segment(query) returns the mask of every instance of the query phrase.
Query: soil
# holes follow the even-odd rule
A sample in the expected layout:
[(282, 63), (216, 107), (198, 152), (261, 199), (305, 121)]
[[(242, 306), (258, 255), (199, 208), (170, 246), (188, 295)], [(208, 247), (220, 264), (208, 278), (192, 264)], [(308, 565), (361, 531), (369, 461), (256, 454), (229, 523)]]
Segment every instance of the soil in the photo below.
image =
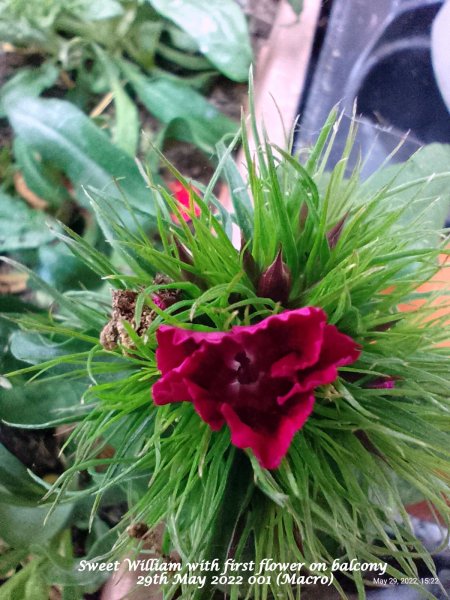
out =
[(14, 428), (0, 422), (0, 442), (28, 468), (41, 478), (47, 475), (60, 474), (63, 470), (62, 464), (59, 458), (59, 454), (60, 448), (53, 429), (49, 430), (33, 430)]

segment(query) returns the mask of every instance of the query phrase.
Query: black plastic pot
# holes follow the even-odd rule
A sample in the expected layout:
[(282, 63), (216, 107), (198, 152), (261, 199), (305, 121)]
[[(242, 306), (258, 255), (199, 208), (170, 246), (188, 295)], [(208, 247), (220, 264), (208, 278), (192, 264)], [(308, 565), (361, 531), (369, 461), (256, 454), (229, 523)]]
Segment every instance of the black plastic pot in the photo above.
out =
[[(430, 39), (432, 21), (442, 5), (442, 0), (334, 0), (323, 45), (306, 95), (302, 100), (299, 143), (311, 143), (334, 105), (339, 103), (345, 114), (351, 116), (355, 101), (361, 122), (357, 142), (364, 156), (369, 156), (365, 169), (367, 175), (378, 167), (408, 132), (407, 140), (395, 158), (402, 162), (423, 144), (435, 141), (450, 142), (450, 116), (435, 81), (431, 60)], [(330, 160), (337, 160), (343, 148), (346, 131), (343, 127)]]

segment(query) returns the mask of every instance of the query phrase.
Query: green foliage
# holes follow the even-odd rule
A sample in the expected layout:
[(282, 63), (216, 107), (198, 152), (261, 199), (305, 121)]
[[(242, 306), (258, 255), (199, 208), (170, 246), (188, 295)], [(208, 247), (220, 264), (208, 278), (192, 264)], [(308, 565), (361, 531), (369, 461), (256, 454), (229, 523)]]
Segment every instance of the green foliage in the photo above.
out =
[(178, 80), (165, 77), (146, 78), (131, 64), (123, 62), (121, 66), (124, 73), (138, 97), (147, 109), (158, 118), (160, 122), (170, 127), (171, 138), (187, 141), (197, 146), (206, 152), (214, 153), (216, 144), (226, 135), (236, 133), (236, 125), (213, 106), (200, 94), (187, 85)]
[(121, 181), (122, 189), (129, 197), (133, 207), (143, 213), (154, 214), (155, 209), (151, 200), (151, 195), (142, 185), (142, 180), (135, 162), (127, 154), (113, 146), (106, 135), (98, 128), (79, 110), (70, 103), (58, 100), (33, 99), (28, 97), (16, 102), (6, 102), (6, 110), (14, 131), (27, 145), (40, 154), (42, 160), (52, 164), (66, 174), (74, 186), (79, 202), (88, 205), (82, 186), (94, 186), (100, 190), (108, 187), (113, 196), (119, 197), (119, 193), (112, 185), (113, 176)]
[[(134, 347), (107, 352), (97, 343), (101, 328), (107, 322), (109, 310), (102, 295), (79, 293), (74, 297), (44, 288), (60, 306), (57, 314), (22, 317), (19, 324), (34, 337), (13, 336), (15, 356), (32, 364), (25, 372), (39, 372), (39, 382), (89, 378), (78, 407), (87, 406), (87, 414), (70, 441), (76, 443), (76, 461), (51, 489), (49, 496), (83, 500), (85, 492), (71, 490), (76, 473), (103, 463), (98, 457), (98, 442), (115, 447), (114, 458), (103, 461), (107, 469), (94, 479), (88, 493), (94, 498), (92, 520), (100, 499), (117, 486), (127, 489), (130, 509), (121, 526), (140, 520), (152, 527), (163, 521), (167, 527), (168, 545), (179, 553), (183, 562), (223, 555), (233, 540), (233, 557), (238, 561), (273, 557), (275, 562), (331, 562), (338, 556), (370, 562), (388, 559), (388, 573), (393, 576), (418, 574), (414, 558), (420, 556), (433, 572), (432, 559), (413, 534), (401, 494), (405, 484), (433, 505), (448, 526), (450, 510), (444, 499), (450, 495), (450, 382), (448, 374), (449, 348), (441, 345), (450, 336), (446, 317), (433, 316), (436, 293), (419, 294), (416, 289), (438, 271), (437, 259), (448, 241), (436, 225), (449, 206), (448, 194), (439, 200), (449, 180), (445, 157), (450, 157), (450, 147), (427, 147), (404, 166), (391, 167), (361, 186), (359, 169), (347, 175), (354, 130), (339, 162), (330, 173), (324, 173), (337, 124), (333, 113), (304, 165), (260, 136), (253, 122), (257, 153), (253, 162), (245, 135), (243, 140), (249, 178), (246, 188), (228, 159), (236, 139), (229, 148), (219, 145), (219, 171), (201, 195), (170, 165), (166, 165), (190, 192), (192, 222), (186, 223), (176, 203), (163, 187), (150, 183), (157, 203), (159, 240), (155, 242), (138, 226), (131, 230), (119, 220), (104, 194), (92, 193), (92, 200), (103, 231), (119, 259), (115, 266), (74, 233), (59, 234), (77, 256), (84, 257), (90, 268), (116, 288), (137, 291), (135, 322), (139, 323), (144, 305), (155, 311), (147, 332), (139, 338), (131, 323), (124, 323)], [(279, 469), (265, 472), (252, 457), (230, 446), (229, 431), (212, 432), (187, 402), (157, 407), (151, 401), (151, 386), (158, 378), (155, 332), (162, 323), (203, 331), (226, 331), (235, 325), (252, 324), (283, 309), (312, 305), (324, 308), (330, 321), (362, 345), (361, 357), (352, 367), (342, 368), (335, 383), (318, 390), (313, 414), (297, 435)], [(280, 248), (292, 275), (292, 287), (286, 307), (258, 295), (255, 275), (272, 263)], [(235, 212), (231, 214), (221, 208), (212, 190), (222, 172), (229, 179)], [(181, 299), (164, 311), (154, 303), (151, 295), (163, 287), (182, 291)], [(231, 597), (238, 598), (238, 591), (256, 599), (279, 595), (280, 590), (260, 584), (248, 590), (231, 589)], [(233, 220), (245, 233), (245, 247), (240, 251), (232, 244)], [(382, 376), (396, 379), (393, 389), (373, 389), (367, 384)], [(62, 339), (81, 339), (86, 345), (63, 354)], [(152, 277), (159, 271), (171, 277), (173, 284), (155, 284)], [(352, 573), (361, 600), (365, 597), (361, 573)], [(398, 306), (420, 298), (423, 304), (404, 313)], [(129, 542), (124, 534), (113, 551), (122, 552)], [(288, 599), (296, 597), (296, 591), (287, 586), (280, 591)], [(165, 589), (165, 599), (173, 598), (177, 590)], [(192, 589), (182, 589), (183, 598), (193, 598)], [(194, 217), (193, 206), (198, 205), (201, 215)], [(433, 171), (441, 160), (444, 171)], [(179, 225), (168, 218), (174, 212)], [(255, 269), (249, 270), (249, 254)], [(24, 353), (24, 338), (30, 350)]]
[[(11, 251), (19, 249), (24, 249), (37, 248), (55, 238), (53, 234), (46, 225), (46, 215), (30, 208), (24, 201), (10, 196), (0, 191), (0, 252)], [(14, 219), (11, 219), (11, 215), (14, 215)]]
[[(196, 0), (182, 0), (182, 11), (166, 3), (120, 0), (46, 0), (33, 5), (22, 0), (0, 0), (0, 38), (10, 43), (41, 61), (40, 66), (22, 68), (0, 89), (0, 117), (8, 119), (14, 133), (12, 148), (5, 147), (0, 154), (0, 173), (2, 181), (0, 213), (18, 207), (13, 216), (11, 236), (0, 235), (0, 252), (12, 254), (38, 272), (41, 277), (61, 290), (98, 287), (99, 279), (56, 241), (54, 232), (48, 229), (47, 223), (54, 227), (56, 219), (76, 230), (97, 250), (108, 253), (92, 214), (86, 191), (91, 186), (107, 194), (117, 215), (129, 228), (142, 227), (151, 235), (155, 229), (156, 208), (152, 192), (144, 187), (135, 156), (146, 151), (140, 135), (143, 128), (148, 128), (142, 105), (160, 122), (151, 126), (151, 136), (160, 141), (182, 140), (198, 147), (214, 161), (215, 146), (223, 137), (236, 132), (237, 126), (202, 96), (220, 72), (235, 80), (246, 80), (251, 55), (245, 19), (238, 5), (232, 0), (204, 10)], [(28, 190), (47, 204), (43, 212), (32, 210), (13, 195), (15, 172), (20, 173)], [(201, 17), (222, 32), (212, 36), (209, 28), (198, 28), (196, 19)], [(122, 193), (135, 210), (133, 219), (123, 208)], [(86, 114), (101, 105), (97, 118), (89, 118)], [(39, 98), (44, 92), (59, 99)], [(156, 172), (159, 165), (152, 160), (152, 167)], [(109, 101), (113, 108), (106, 110)]]
[[(30, 46), (60, 60), (65, 68), (78, 68), (86, 58), (93, 44), (101, 45), (110, 55), (130, 54), (136, 62), (147, 69), (153, 67), (157, 54), (184, 68), (196, 71), (209, 71), (216, 68), (232, 80), (245, 81), (252, 58), (246, 22), (240, 7), (231, 0), (215, 1), (207, 5), (195, 0), (182, 0), (177, 4), (155, 0), (148, 0), (148, 4), (134, 0), (130, 2), (123, 0), (97, 0), (94, 4), (88, 0), (52, 0), (41, 2), (36, 6), (21, 0), (0, 0), (0, 35), (2, 39), (18, 46)], [(170, 42), (164, 41), (164, 32), (168, 35)]]
[(304, 0), (288, 0), (290, 5), (291, 5), (296, 15), (299, 16), (303, 10)]
[(248, 69), (252, 59), (252, 54), (248, 36), (246, 21), (237, 3), (233, 0), (212, 0), (206, 3), (201, 0), (147, 0), (161, 15), (173, 22), (187, 33), (195, 42), (200, 52), (208, 58), (212, 64), (232, 80), (241, 81), (247, 81)]

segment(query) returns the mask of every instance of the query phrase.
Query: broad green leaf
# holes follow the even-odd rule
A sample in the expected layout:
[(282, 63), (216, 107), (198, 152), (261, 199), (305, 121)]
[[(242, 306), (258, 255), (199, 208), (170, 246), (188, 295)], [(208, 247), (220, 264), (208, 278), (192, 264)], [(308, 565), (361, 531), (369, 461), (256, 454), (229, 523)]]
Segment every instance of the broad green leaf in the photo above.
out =
[(115, 78), (111, 81), (111, 88), (114, 94), (115, 114), (116, 121), (113, 131), (113, 140), (117, 146), (132, 156), (136, 156), (139, 138), (139, 117), (136, 105), (131, 99), (125, 91), (120, 81)]
[(80, 416), (84, 411), (81, 403), (81, 399), (88, 386), (87, 381), (56, 381), (40, 380), (29, 383), (23, 381), (12, 380), (12, 388), (0, 387), (0, 420), (17, 425), (32, 425), (38, 427), (54, 421), (73, 416), (73, 421), (79, 420)]
[(304, 3), (304, 0), (288, 0), (289, 4), (290, 4), (294, 11), (297, 16), (302, 12)]
[(225, 135), (236, 133), (237, 125), (212, 105), (200, 94), (184, 84), (180, 81), (161, 77), (155, 78), (148, 78), (143, 75), (134, 67), (126, 63), (122, 63), (122, 69), (142, 102), (150, 112), (163, 123), (175, 128), (171, 133), (179, 139), (193, 143), (197, 145), (207, 152), (214, 151), (215, 144)]
[(59, 100), (25, 98), (13, 103), (5, 103), (8, 116), (15, 133), (24, 138), (31, 147), (40, 154), (43, 160), (50, 162), (66, 174), (74, 186), (80, 203), (89, 208), (88, 200), (83, 189), (89, 185), (107, 191), (111, 198), (116, 198), (115, 207), (119, 212), (123, 209), (124, 204), (119, 191), (112, 178), (117, 179), (131, 206), (146, 214), (155, 215), (155, 209), (152, 194), (146, 187), (134, 160), (126, 153), (113, 145), (105, 134), (98, 128), (79, 110), (69, 103)]
[[(253, 473), (249, 459), (245, 454), (240, 452), (234, 454), (233, 461), (227, 473), (226, 485), (221, 502), (210, 528), (210, 535), (204, 555), (207, 560), (218, 559), (221, 563), (226, 560), (235, 536), (239, 521), (247, 507), (254, 489), (254, 480)], [(195, 600), (206, 600), (212, 597), (212, 586), (210, 577), (207, 577), (206, 587), (197, 591), (194, 595)]]
[(122, 16), (124, 12), (124, 9), (118, 0), (95, 0), (95, 3), (90, 0), (83, 0), (77, 4), (74, 12), (82, 19), (86, 21), (98, 21), (112, 18)]
[(57, 533), (63, 529), (73, 509), (73, 504), (65, 504), (57, 506), (48, 520), (43, 524), (49, 510), (48, 506), (37, 507), (28, 507), (4, 504), (0, 502), (0, 536), (11, 546), (16, 548), (25, 547), (42, 544), (54, 537)]
[[(46, 580), (60, 585), (75, 586), (88, 589), (92, 587), (96, 589), (107, 579), (112, 575), (106, 571), (90, 571), (85, 567), (81, 567), (81, 560), (77, 560), (66, 566), (61, 563), (54, 562), (46, 571)], [(117, 531), (103, 528), (103, 531), (89, 550), (88, 553), (82, 560), (97, 560), (101, 557), (108, 554), (116, 541), (118, 536)]]
[(5, 117), (6, 113), (3, 104), (6, 102), (14, 102), (26, 96), (38, 96), (46, 89), (54, 85), (58, 77), (59, 72), (55, 65), (51, 63), (45, 63), (37, 68), (26, 68), (21, 70), (4, 84), (0, 92), (0, 117)]
[(10, 336), (10, 349), (13, 355), (19, 360), (31, 364), (37, 364), (63, 356), (85, 351), (90, 349), (91, 345), (86, 342), (79, 340), (70, 339), (63, 342), (56, 342), (36, 333), (18, 330)]
[(22, 249), (37, 248), (51, 241), (55, 237), (53, 232), (48, 228), (48, 222), (52, 219), (41, 211), (36, 210), (30, 207), (22, 200), (0, 192), (0, 252), (7, 252)]
[(21, 563), (21, 561), (25, 559), (27, 555), (26, 549), (10, 549), (0, 554), (0, 575), (2, 578), (6, 576), (9, 571), (14, 568)]
[(199, 51), (203, 54), (223, 73), (232, 80), (239, 81), (246, 81), (252, 58), (252, 54), (246, 21), (243, 13), (238, 4), (233, 0), (148, 0), (153, 7), (163, 16), (177, 25), (186, 32), (196, 41)]
[(376, 192), (384, 186), (388, 186), (388, 193), (394, 192), (397, 187), (399, 192), (392, 193), (392, 204), (396, 207), (410, 205), (402, 218), (405, 224), (413, 221), (424, 211), (422, 218), (423, 226), (437, 230), (442, 228), (450, 212), (450, 145), (434, 143), (424, 147), (405, 163), (389, 166), (377, 172), (369, 178), (363, 187), (364, 194), (366, 195)]
[(25, 140), (20, 137), (16, 136), (13, 145), (15, 158), (18, 165), (28, 187), (32, 191), (45, 201), (53, 208), (59, 207), (65, 199), (70, 199), (69, 193), (62, 182), (60, 174), (55, 172), (51, 165), (43, 163)]
[(163, 22), (148, 4), (144, 4), (138, 8), (137, 15), (130, 29), (129, 34), (123, 41), (128, 54), (134, 61), (148, 70), (153, 69), (155, 62), (155, 53), (157, 49), (164, 26)]
[[(2, 497), (2, 501), (4, 501), (5, 493), (9, 494), (13, 500), (15, 498), (19, 499), (22, 498), (27, 502), (40, 500), (45, 493), (45, 489), (36, 483), (30, 476), (26, 468), (12, 453), (7, 450), (3, 444), (0, 444), (0, 490), (3, 492)], [(0, 531), (0, 537), (3, 537), (1, 533)], [(0, 525), (2, 520), (0, 517)]]
[(59, 290), (79, 289), (82, 287), (91, 288), (98, 287), (101, 283), (100, 278), (79, 258), (73, 255), (64, 243), (52, 243), (40, 247), (38, 251), (39, 263), (35, 270), (42, 279)]

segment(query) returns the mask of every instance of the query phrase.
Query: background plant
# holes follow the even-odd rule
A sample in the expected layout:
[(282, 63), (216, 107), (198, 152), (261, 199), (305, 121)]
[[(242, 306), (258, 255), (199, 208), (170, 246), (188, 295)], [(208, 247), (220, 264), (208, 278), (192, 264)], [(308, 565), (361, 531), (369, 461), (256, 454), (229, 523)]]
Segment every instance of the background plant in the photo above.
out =
[[(2, 239), (0, 250), (5, 252), (18, 251), (18, 256), (48, 281), (62, 289), (79, 285), (92, 286), (96, 280), (82, 265), (68, 254), (44, 225), (45, 217), (28, 208), (16, 198), (12, 177), (15, 170), (29, 191), (43, 201), (37, 208), (73, 227), (100, 250), (107, 250), (99, 238), (99, 231), (82, 187), (92, 185), (100, 190), (111, 184), (113, 177), (125, 178), (124, 191), (136, 209), (142, 225), (150, 231), (149, 215), (155, 214), (152, 197), (143, 187), (134, 156), (146, 148), (140, 144), (143, 111), (138, 105), (145, 107), (160, 123), (158, 131), (153, 131), (153, 144), (162, 145), (166, 139), (182, 140), (194, 145), (211, 157), (217, 142), (225, 135), (236, 131), (236, 124), (217, 110), (201, 95), (220, 74), (237, 81), (246, 80), (252, 54), (245, 19), (235, 0), (205, 4), (196, 0), (182, 0), (176, 7), (164, 2), (103, 0), (94, 4), (80, 0), (65, 2), (54, 0), (31, 5), (17, 0), (3, 0), (0, 6), (0, 40), (14, 45), (11, 49), (25, 57), (25, 65), (3, 87), (0, 93), (0, 117), (7, 118), (14, 132), (14, 142), (10, 156), (14, 169), (9, 168), (6, 148), (0, 210), (9, 214), (14, 205), (16, 231)], [(149, 163), (158, 178), (158, 165), (154, 158)], [(44, 93), (53, 99), (39, 97)], [(93, 119), (86, 116), (93, 110)], [(105, 111), (110, 102), (113, 108)]]

